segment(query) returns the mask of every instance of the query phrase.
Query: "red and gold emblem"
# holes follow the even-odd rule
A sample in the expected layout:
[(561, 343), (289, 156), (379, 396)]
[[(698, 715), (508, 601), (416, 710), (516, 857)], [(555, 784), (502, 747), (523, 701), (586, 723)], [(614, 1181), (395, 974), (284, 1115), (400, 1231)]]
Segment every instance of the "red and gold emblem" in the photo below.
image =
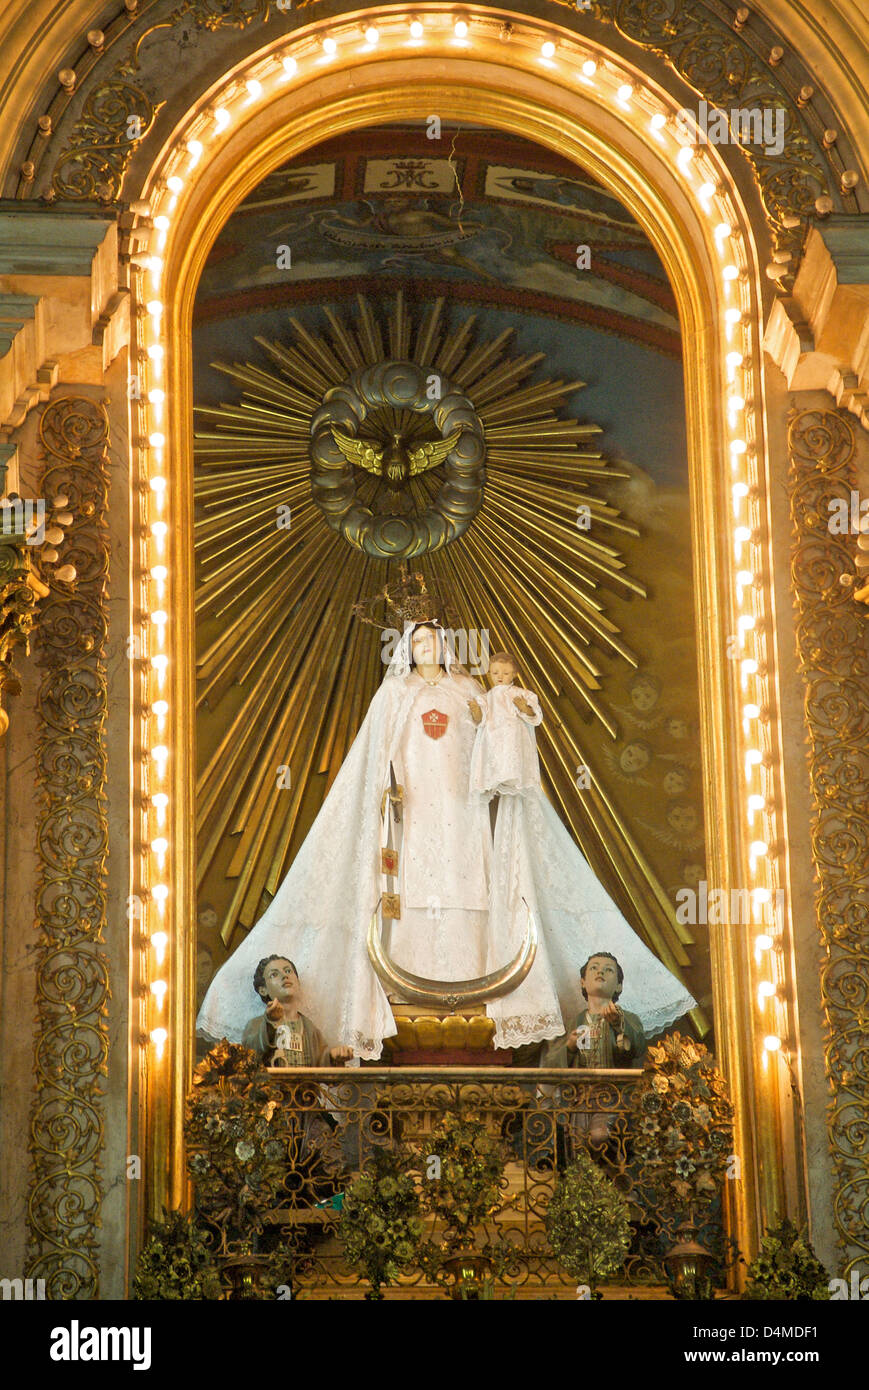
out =
[(449, 721), (449, 716), (437, 710), (429, 710), (421, 716), (424, 730), (427, 736), (433, 739), (441, 738), (446, 731)]

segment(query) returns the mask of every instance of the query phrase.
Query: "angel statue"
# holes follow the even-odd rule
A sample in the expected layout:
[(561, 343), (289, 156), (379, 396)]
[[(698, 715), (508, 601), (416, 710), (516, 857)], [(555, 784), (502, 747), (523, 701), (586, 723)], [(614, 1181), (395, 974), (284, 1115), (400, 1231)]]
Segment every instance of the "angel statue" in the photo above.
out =
[[(599, 882), (538, 783), (521, 796), (502, 798), (493, 833), (487, 797), (470, 793), (471, 764), (477, 728), (468, 703), (485, 699), (482, 686), (456, 663), (450, 636), (435, 618), (408, 622), (361, 726), (309, 832), (267, 910), (212, 980), (196, 1023), (207, 1037), (240, 1041), (251, 1011), (250, 980), (258, 960), (273, 953), (296, 961), (304, 987), (303, 1006), (330, 1040), (362, 1059), (378, 1059), (385, 1038), (397, 1033), (388, 995), (368, 953), (368, 933), (375, 907), (382, 903), (382, 945), (397, 968), (428, 980), (452, 982), (493, 975), (520, 952), (531, 915), (537, 926), (537, 947), (530, 968), (511, 991), (488, 1002), (486, 1011), (495, 1024), (494, 1046), (508, 1048), (562, 1036), (582, 1007), (580, 969), (590, 954), (603, 948), (618, 954), (633, 992), (625, 1001), (651, 1037), (696, 1004), (685, 988), (638, 938)], [(400, 849), (393, 848), (386, 826), (400, 814)]]

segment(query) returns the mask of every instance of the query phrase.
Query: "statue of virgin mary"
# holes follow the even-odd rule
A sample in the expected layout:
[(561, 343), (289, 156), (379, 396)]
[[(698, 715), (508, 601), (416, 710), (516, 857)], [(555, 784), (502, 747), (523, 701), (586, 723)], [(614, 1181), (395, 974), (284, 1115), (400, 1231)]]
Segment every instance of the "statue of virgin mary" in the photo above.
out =
[(520, 951), (530, 910), (538, 927), (537, 949), (530, 970), (512, 992), (488, 1002), (486, 1011), (495, 1024), (494, 1046), (508, 1048), (563, 1035), (582, 1008), (580, 969), (590, 955), (603, 949), (617, 955), (626, 975), (622, 1005), (640, 1017), (647, 1035), (654, 1035), (694, 1006), (695, 1000), (637, 936), (602, 887), (539, 785), (514, 796), (501, 796), (493, 833), (488, 800), (470, 792), (470, 766), (477, 729), (468, 704), (484, 695), (481, 685), (456, 663), (449, 637), (435, 620), (407, 625), (360, 729), (307, 836), (268, 909), (212, 981), (196, 1023), (200, 1033), (237, 1042), (259, 1003), (251, 985), (258, 960), (274, 953), (295, 962), (305, 995), (304, 1008), (332, 1045), (348, 1045), (359, 1059), (378, 1059), (384, 1039), (397, 1032), (389, 999), (367, 953), (368, 925), (382, 895), (383, 808), (390, 788), (402, 787), (402, 830), (397, 872), (398, 916), (384, 922), (384, 945), (395, 964), (414, 975), (441, 982), (466, 981), (497, 972)]

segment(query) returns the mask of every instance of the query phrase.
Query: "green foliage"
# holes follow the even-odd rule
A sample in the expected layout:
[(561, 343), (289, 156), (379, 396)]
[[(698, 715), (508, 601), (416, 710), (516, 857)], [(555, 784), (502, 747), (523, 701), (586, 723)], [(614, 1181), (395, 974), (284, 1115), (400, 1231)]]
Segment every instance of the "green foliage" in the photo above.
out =
[(138, 1257), (133, 1287), (136, 1300), (208, 1300), (221, 1298), (221, 1283), (208, 1245), (202, 1233), (186, 1215), (178, 1211), (164, 1211), (164, 1220), (153, 1224), (151, 1236)]
[(747, 1300), (824, 1301), (831, 1299), (828, 1273), (816, 1256), (805, 1231), (800, 1230), (788, 1220), (782, 1220), (778, 1224), (767, 1227), (759, 1252), (748, 1268), (746, 1285), (741, 1297)]
[(733, 1148), (732, 1111), (725, 1082), (705, 1045), (674, 1033), (665, 1037), (660, 1044), (649, 1046), (642, 1080), (634, 1092), (632, 1129), (634, 1154), (640, 1165), (640, 1186), (649, 1207), (665, 1220), (673, 1216), (708, 1211), (717, 1196)]
[(371, 1298), (381, 1297), (381, 1286), (396, 1281), (401, 1271), (413, 1264), (423, 1235), (419, 1200), (409, 1157), (395, 1148), (376, 1148), (366, 1169), (349, 1187), (344, 1198), (338, 1230), (348, 1261), (363, 1272), (371, 1286)]
[(261, 1212), (274, 1205), (280, 1193), (287, 1166), (286, 1108), (281, 1090), (271, 1080), (254, 1052), (224, 1040), (211, 1050), (194, 1071), (192, 1088), (187, 1097), (185, 1124), (188, 1169), (194, 1183), (196, 1208), (203, 1216), (222, 1225), (232, 1221), (239, 1229), (254, 1230)]
[(593, 1289), (598, 1281), (613, 1273), (622, 1266), (631, 1241), (628, 1206), (611, 1182), (585, 1151), (580, 1150), (572, 1164), (558, 1178), (545, 1217), (547, 1235), (553, 1252), (570, 1275)]
[(426, 1177), (423, 1186), (423, 1201), (425, 1209), (437, 1215), (445, 1225), (445, 1245), (451, 1251), (471, 1241), (475, 1226), (501, 1208), (502, 1202), (501, 1184), (504, 1170), (504, 1157), (499, 1142), (488, 1134), (485, 1124), (469, 1113), (447, 1112), (436, 1126), (426, 1150), (425, 1171), (429, 1173), (432, 1159), (437, 1158), (437, 1173)]

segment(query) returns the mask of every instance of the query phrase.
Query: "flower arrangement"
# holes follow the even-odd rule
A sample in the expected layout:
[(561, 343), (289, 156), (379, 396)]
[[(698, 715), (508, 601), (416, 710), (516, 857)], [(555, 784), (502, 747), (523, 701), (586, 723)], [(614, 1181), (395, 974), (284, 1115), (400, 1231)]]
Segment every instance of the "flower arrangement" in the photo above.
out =
[(801, 1231), (788, 1220), (784, 1220), (767, 1228), (758, 1253), (748, 1267), (745, 1288), (741, 1297), (750, 1300), (824, 1301), (831, 1298), (829, 1275), (816, 1256), (805, 1231)]
[(192, 1089), (188, 1097), (185, 1120), (188, 1169), (195, 1184), (197, 1211), (222, 1228), (232, 1225), (252, 1231), (260, 1214), (276, 1203), (288, 1165), (285, 1111), (280, 1090), (271, 1082), (254, 1052), (224, 1040), (208, 1053), (194, 1071)]
[(164, 1219), (152, 1226), (150, 1236), (138, 1258), (132, 1296), (138, 1300), (208, 1300), (222, 1298), (222, 1286), (207, 1239), (190, 1218), (180, 1211), (164, 1211)]
[(344, 1196), (338, 1230), (348, 1261), (363, 1272), (371, 1287), (366, 1297), (370, 1299), (382, 1299), (382, 1286), (396, 1281), (400, 1273), (412, 1264), (419, 1248), (423, 1227), (411, 1158), (396, 1148), (375, 1148), (367, 1169), (349, 1187)]
[(570, 1275), (589, 1288), (592, 1297), (601, 1298), (597, 1283), (621, 1267), (630, 1247), (631, 1233), (628, 1205), (612, 1183), (595, 1163), (586, 1151), (581, 1149), (565, 1172), (558, 1177), (545, 1217), (547, 1235), (553, 1252)]
[(441, 1220), (445, 1228), (444, 1246), (447, 1253), (452, 1253), (468, 1243), (476, 1225), (502, 1208), (501, 1188), (505, 1161), (499, 1142), (488, 1134), (485, 1123), (470, 1113), (447, 1112), (435, 1127), (424, 1156), (423, 1207)]
[(708, 1211), (716, 1199), (733, 1148), (732, 1110), (723, 1076), (716, 1070), (713, 1058), (703, 1044), (675, 1034), (665, 1037), (659, 1045), (649, 1045), (643, 1075), (633, 1095), (633, 1152), (640, 1165), (639, 1187), (645, 1191), (649, 1204), (664, 1221), (687, 1215), (691, 1220), (697, 1212)]

